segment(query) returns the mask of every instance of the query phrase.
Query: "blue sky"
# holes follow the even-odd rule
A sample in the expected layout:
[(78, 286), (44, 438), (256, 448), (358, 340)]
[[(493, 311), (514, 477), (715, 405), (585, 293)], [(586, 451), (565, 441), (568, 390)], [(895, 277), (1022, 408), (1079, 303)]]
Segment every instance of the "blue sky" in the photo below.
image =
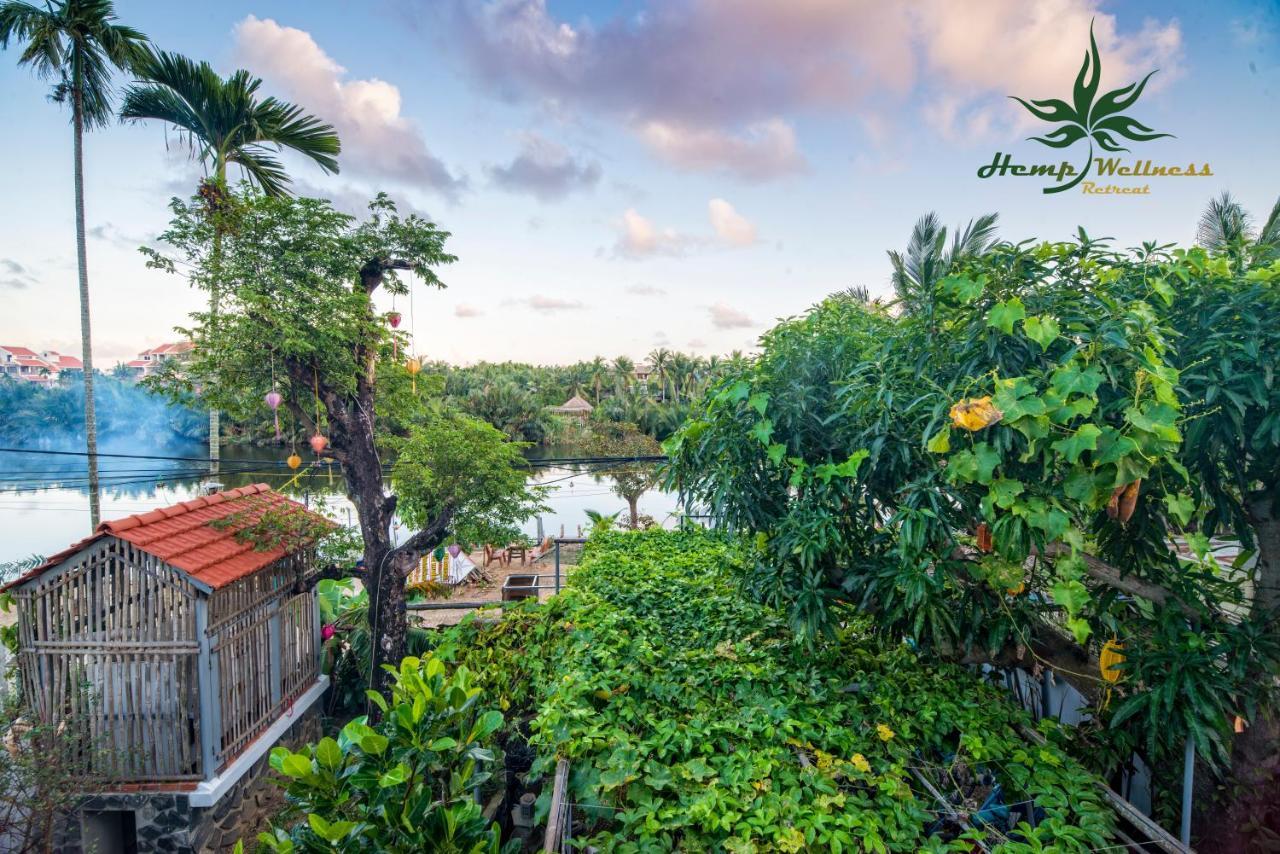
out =
[[(340, 176), (290, 159), (299, 193), (327, 196), (353, 212), (379, 188), (448, 229), (460, 262), (443, 271), (446, 292), (417, 289), (414, 302), (417, 348), (424, 356), (460, 362), (497, 359), (561, 362), (598, 355), (640, 357), (659, 345), (712, 354), (749, 347), (761, 331), (837, 289), (858, 283), (888, 294), (887, 249), (903, 246), (915, 218), (934, 209), (950, 224), (997, 210), (1005, 238), (1066, 238), (1079, 226), (1128, 246), (1145, 239), (1188, 242), (1207, 198), (1228, 189), (1261, 218), (1280, 194), (1280, 15), (1274, 2), (1154, 3), (1083, 0), (881, 3), (751, 0), (670, 0), (664, 3), (458, 2), (235, 2), (213, 4), (118, 2), (118, 14), (164, 48), (211, 61), (223, 73), (242, 66), (263, 77), (266, 91), (297, 102), (336, 125), (345, 142)], [(0, 56), (0, 198), (0, 342), (78, 352), (69, 129), (65, 116), (11, 51)], [(159, 125), (109, 127), (88, 137), (86, 160), (90, 267), (97, 360), (106, 366), (171, 337), (200, 299), (176, 278), (146, 270), (136, 247), (163, 230), (168, 197), (193, 186), (200, 172)], [(1101, 49), (1104, 87), (1114, 88), (1161, 69), (1129, 115), (1176, 137), (1135, 144), (1131, 155), (1170, 164), (1210, 162), (1214, 177), (1153, 180), (1149, 196), (1043, 195), (1035, 180), (976, 178), (976, 169), (1001, 150), (1024, 162), (1083, 158), (1083, 145), (1062, 154), (1025, 139), (1048, 130), (1006, 96), (1069, 98), (1093, 20)]]

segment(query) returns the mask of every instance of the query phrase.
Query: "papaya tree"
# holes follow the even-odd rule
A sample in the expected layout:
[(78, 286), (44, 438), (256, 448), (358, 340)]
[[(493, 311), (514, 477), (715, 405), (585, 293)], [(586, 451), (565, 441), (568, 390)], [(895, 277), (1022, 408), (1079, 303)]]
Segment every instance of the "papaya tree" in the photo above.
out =
[[(833, 630), (846, 606), (874, 615), (877, 631), (953, 661), (1053, 669), (1096, 703), (1094, 722), (1079, 731), (1102, 771), (1113, 771), (1136, 751), (1160, 769), (1176, 769), (1188, 738), (1204, 761), (1221, 768), (1228, 759), (1237, 719), (1252, 720), (1272, 699), (1278, 652), (1273, 610), (1253, 590), (1245, 567), (1225, 568), (1214, 559), (1212, 534), (1254, 543), (1250, 519), (1276, 459), (1271, 383), (1265, 335), (1240, 317), (1280, 270), (1238, 274), (1204, 254), (1151, 246), (1121, 254), (1081, 233), (1075, 242), (996, 246), (959, 264), (933, 286), (928, 315), (836, 297), (766, 333), (760, 357), (714, 387), (668, 444), (670, 484), (755, 540), (758, 558), (746, 582), (762, 598), (784, 609), (804, 637)], [(1219, 309), (1220, 337), (1189, 342), (1179, 324), (1199, 312), (1210, 328)], [(1192, 447), (1187, 438), (1208, 430), (1218, 443)], [(1243, 341), (1226, 366), (1214, 348), (1233, 347)], [(1219, 374), (1232, 376), (1208, 402)]]
[[(438, 399), (443, 381), (411, 375), (404, 360), (409, 341), (376, 312), (373, 298), (378, 289), (407, 294), (407, 273), (429, 288), (443, 288), (436, 269), (455, 260), (443, 247), (449, 234), (417, 216), (399, 217), (394, 204), (380, 194), (362, 222), (334, 210), (328, 201), (267, 195), (246, 186), (232, 200), (230, 212), (219, 224), (220, 247), (200, 199), (172, 201), (173, 220), (161, 240), (171, 251), (144, 250), (151, 266), (188, 276), (194, 286), (220, 289), (216, 329), (211, 311), (195, 313), (187, 333), (196, 345), (192, 360), (167, 376), (164, 384), (177, 394), (198, 386), (207, 401), (239, 418), (261, 415), (268, 392), (280, 394), (285, 414), (309, 434), (316, 459), (337, 461), (358, 518), (365, 568), (359, 576), (369, 593), (375, 687), (387, 694), (389, 676), (381, 664), (398, 664), (406, 649), (405, 579), (421, 557), (452, 538), (465, 538), (524, 520), (540, 505), (526, 487), (519, 447), (487, 424), (444, 408)], [(409, 523), (410, 535), (396, 545), (390, 532), (397, 517)], [(351, 569), (335, 568), (330, 574), (353, 574)]]

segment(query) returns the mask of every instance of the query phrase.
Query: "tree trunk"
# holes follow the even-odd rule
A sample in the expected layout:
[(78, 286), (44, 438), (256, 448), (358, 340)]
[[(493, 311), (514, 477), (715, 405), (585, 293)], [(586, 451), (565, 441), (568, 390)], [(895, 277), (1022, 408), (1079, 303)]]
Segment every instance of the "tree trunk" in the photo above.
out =
[(1257, 542), (1258, 556), (1253, 606), (1254, 610), (1275, 611), (1280, 608), (1280, 519), (1277, 515), (1277, 502), (1271, 496), (1255, 496), (1248, 502), (1247, 509)]
[(98, 469), (96, 423), (87, 260), (83, 170), (83, 99), (80, 81), (75, 82), (73, 100), (73, 118), (74, 140), (73, 148), (76, 236), (84, 392), (84, 417), (86, 437), (87, 467), (91, 530), (96, 529), (100, 519), (100, 491)]
[(634, 497), (628, 495), (627, 499), (630, 513), (630, 527), (634, 530), (639, 529), (638, 508), (638, 496)]
[[(223, 226), (221, 220), (222, 212), (220, 208), (215, 208), (215, 215), (212, 254), (213, 273), (210, 284), (210, 328), (216, 331), (220, 292), (220, 265), (223, 248)], [(220, 472), (220, 411), (211, 407), (208, 413), (210, 475), (215, 478)], [(219, 192), (226, 192), (226, 166), (224, 161), (215, 167), (215, 178)]]

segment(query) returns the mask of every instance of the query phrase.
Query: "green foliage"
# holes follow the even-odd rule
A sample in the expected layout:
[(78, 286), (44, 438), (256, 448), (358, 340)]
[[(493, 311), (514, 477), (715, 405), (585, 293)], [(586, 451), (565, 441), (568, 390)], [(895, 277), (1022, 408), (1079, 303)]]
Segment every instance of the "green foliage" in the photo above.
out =
[[(1053, 842), (1065, 848), (1092, 848), (1107, 844), (1113, 819), (1094, 788), (1095, 780), (1056, 747), (1057, 729), (1049, 726), (1051, 744), (1040, 749), (1022, 741), (1015, 728), (1029, 722), (1000, 692), (961, 668), (927, 664), (904, 644), (880, 644), (858, 619), (811, 649), (798, 645), (780, 615), (742, 596), (737, 577), (748, 550), (714, 534), (651, 531), (593, 536), (565, 594), (540, 610), (518, 610), (495, 625), (470, 622), (451, 633), (448, 652), (496, 681), (489, 689), (513, 708), (535, 710), (532, 743), (540, 752), (533, 773), (550, 774), (558, 757), (569, 757), (575, 814), (589, 825), (585, 842), (610, 851), (969, 850), (970, 841), (946, 842), (956, 831), (928, 837), (939, 807), (911, 772), (918, 767), (949, 793), (956, 788), (948, 775), (989, 767), (1004, 786), (1006, 804), (1031, 799), (1046, 813), (1038, 829), (1021, 826), (1009, 834), (1008, 852)], [(968, 835), (1001, 839), (993, 829)], [(519, 679), (507, 682), (511, 662)]]
[(372, 727), (361, 717), (344, 726), (337, 739), (326, 737), (298, 752), (279, 746), (271, 752), (270, 766), (285, 778), (287, 798), (297, 819), (289, 827), (276, 827), (258, 837), (263, 847), (275, 852), (382, 851), (499, 852), (498, 825), (486, 822), (472, 793), (489, 781), (496, 758), (491, 743), (504, 718), (499, 711), (483, 711), (480, 692), (465, 666), (448, 673), (441, 659), (407, 657), (394, 669), (390, 700), (372, 691), (369, 696), (383, 711), (383, 721)]
[[(327, 713), (332, 717), (347, 718), (365, 708), (367, 691), (372, 682), (370, 670), (372, 659), (368, 591), (362, 588), (357, 590), (352, 579), (323, 579), (316, 585), (322, 624), (333, 626), (333, 634), (322, 646), (322, 670), (330, 677), (332, 686), (327, 703)], [(430, 633), (410, 623), (406, 631), (406, 651), (413, 656), (425, 656), (431, 647)]]
[(421, 527), (449, 507), (460, 521), (452, 528), (457, 541), (467, 547), (494, 542), (511, 542), (520, 535), (520, 523), (544, 508), (541, 500), (545, 492), (537, 487), (526, 488), (527, 469), (520, 452), (523, 445), (507, 441), (501, 432), (477, 418), (446, 411), (428, 411), (406, 439), (388, 440), (397, 455), (392, 468), (392, 480), (399, 498), (398, 511), (410, 527)]
[[(1280, 353), (1273, 317), (1278, 270), (1260, 267), (1243, 274), (1200, 250), (1172, 252), (1151, 245), (1128, 255), (1111, 251), (1082, 234), (1078, 243), (1001, 245), (970, 259), (917, 304), (926, 307), (894, 316), (878, 306), (831, 299), (766, 334), (758, 361), (713, 388), (670, 442), (668, 483), (736, 529), (757, 535), (759, 548), (748, 570), (748, 585), (761, 600), (785, 608), (792, 624), (807, 637), (835, 634), (835, 600), (856, 602), (886, 638), (906, 637), (946, 658), (997, 656), (1061, 643), (1059, 625), (1090, 655), (1110, 636), (1124, 643), (1130, 677), (1115, 689), (1124, 699), (1098, 714), (1113, 725), (1108, 737), (1142, 751), (1152, 763), (1178, 763), (1184, 738), (1192, 736), (1212, 763), (1225, 761), (1233, 716), (1266, 701), (1278, 658), (1268, 644), (1244, 640), (1265, 637), (1265, 606), (1242, 622), (1230, 611), (1247, 609), (1245, 572), (1223, 572), (1211, 558), (1182, 558), (1176, 538), (1224, 528), (1250, 545), (1263, 496), (1276, 494), (1280, 403), (1272, 380)], [(851, 477), (822, 478), (843, 460), (863, 451), (867, 456)], [(1189, 620), (1203, 644), (1193, 650), (1170, 625)], [(1078, 680), (1086, 691), (1101, 681), (1093, 669)], [(1227, 649), (1251, 649), (1245, 662), (1231, 662)], [(990, 540), (990, 555), (976, 545), (980, 529)], [(1086, 555), (1123, 570), (1104, 573)]]

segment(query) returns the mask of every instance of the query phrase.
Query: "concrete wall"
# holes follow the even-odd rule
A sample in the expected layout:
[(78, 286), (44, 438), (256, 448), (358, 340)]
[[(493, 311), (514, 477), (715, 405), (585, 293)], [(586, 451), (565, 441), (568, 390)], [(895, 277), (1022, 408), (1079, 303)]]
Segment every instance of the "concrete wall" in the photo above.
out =
[[(114, 793), (87, 797), (76, 813), (68, 817), (55, 844), (55, 850), (69, 854), (114, 854), (110, 845), (101, 841), (105, 828), (116, 827), (116, 811), (133, 812), (139, 854), (193, 854), (207, 852), (231, 852), (237, 840), (244, 839), (246, 851), (254, 850), (257, 834), (266, 828), (271, 819), (277, 818), (284, 804), (283, 792), (271, 779), (273, 774), (265, 753), (214, 806), (202, 809), (190, 807), (186, 793)], [(310, 709), (298, 715), (298, 719), (277, 743), (296, 749), (305, 743), (318, 741), (321, 736), (320, 715), (321, 703), (314, 703)]]

